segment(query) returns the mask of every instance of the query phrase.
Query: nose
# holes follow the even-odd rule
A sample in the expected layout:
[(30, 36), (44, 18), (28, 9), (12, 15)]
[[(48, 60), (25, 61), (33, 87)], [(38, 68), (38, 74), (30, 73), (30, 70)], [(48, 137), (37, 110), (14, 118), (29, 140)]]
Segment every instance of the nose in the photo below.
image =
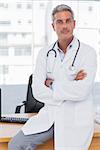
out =
[(68, 25), (69, 24), (65, 21), (63, 21), (63, 26), (65, 29)]

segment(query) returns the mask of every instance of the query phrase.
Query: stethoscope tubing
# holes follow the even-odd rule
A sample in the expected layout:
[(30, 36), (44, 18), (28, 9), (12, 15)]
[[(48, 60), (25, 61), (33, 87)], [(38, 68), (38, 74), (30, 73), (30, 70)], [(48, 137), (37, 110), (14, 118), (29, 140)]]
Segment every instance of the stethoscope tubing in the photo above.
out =
[[(76, 59), (78, 53), (80, 48), (80, 42), (77, 38), (78, 43), (78, 47), (74, 57), (73, 61), (71, 65), (71, 67), (75, 67), (74, 66)], [(47, 58), (52, 50), (55, 54), (54, 57), (55, 55), (55, 59), (57, 57), (57, 53), (55, 49), (54, 48), (57, 42), (58, 41), (56, 41), (53, 46), (52, 49), (50, 49), (47, 53)]]
[(55, 49), (54, 51), (54, 48), (57, 42), (55, 42), (52, 48), (53, 49), (50, 49), (47, 53), (47, 57), (48, 57), (50, 52), (53, 51), (55, 54), (55, 59), (57, 57), (57, 53)]
[(73, 67), (75, 63), (76, 58), (80, 48), (80, 41), (78, 40), (77, 39), (78, 43), (78, 47), (75, 55), (71, 66)]

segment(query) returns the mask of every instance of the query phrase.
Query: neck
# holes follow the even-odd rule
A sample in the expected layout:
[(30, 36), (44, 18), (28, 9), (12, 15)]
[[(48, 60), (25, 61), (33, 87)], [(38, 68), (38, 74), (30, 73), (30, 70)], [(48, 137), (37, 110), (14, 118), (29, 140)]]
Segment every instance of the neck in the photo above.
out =
[(67, 39), (62, 40), (58, 39), (58, 45), (61, 50), (65, 53), (66, 53), (67, 48), (69, 44), (70, 44), (73, 39), (73, 36), (71, 37), (70, 38), (66, 40)]

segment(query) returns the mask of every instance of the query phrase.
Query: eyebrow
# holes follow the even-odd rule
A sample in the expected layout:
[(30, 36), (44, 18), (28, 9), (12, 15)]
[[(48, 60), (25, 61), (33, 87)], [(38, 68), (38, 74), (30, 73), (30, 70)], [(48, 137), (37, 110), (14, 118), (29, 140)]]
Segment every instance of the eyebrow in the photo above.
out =
[(57, 21), (67, 21), (72, 20), (72, 18), (69, 18), (65, 19), (54, 19)]

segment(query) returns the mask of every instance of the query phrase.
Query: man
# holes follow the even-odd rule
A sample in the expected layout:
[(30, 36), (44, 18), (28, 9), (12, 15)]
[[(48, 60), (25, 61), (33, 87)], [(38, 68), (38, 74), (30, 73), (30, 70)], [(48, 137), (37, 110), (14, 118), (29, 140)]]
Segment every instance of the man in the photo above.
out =
[(10, 150), (36, 150), (37, 145), (41, 144), (45, 141), (53, 137), (55, 145), (54, 150), (88, 150), (93, 134), (94, 125), (93, 120), (93, 104), (91, 90), (92, 92), (92, 87), (94, 80), (96, 72), (96, 55), (94, 49), (87, 45), (81, 42), (73, 36), (73, 31), (75, 27), (75, 23), (73, 11), (69, 6), (62, 4), (55, 7), (52, 13), (52, 25), (55, 32), (57, 33), (58, 39), (55, 43), (48, 48), (45, 48), (41, 50), (38, 56), (36, 66), (34, 77), (33, 88), (34, 97), (40, 101), (45, 103), (45, 105), (36, 116), (34, 116), (25, 124), (21, 130), (10, 142), (8, 148)]

